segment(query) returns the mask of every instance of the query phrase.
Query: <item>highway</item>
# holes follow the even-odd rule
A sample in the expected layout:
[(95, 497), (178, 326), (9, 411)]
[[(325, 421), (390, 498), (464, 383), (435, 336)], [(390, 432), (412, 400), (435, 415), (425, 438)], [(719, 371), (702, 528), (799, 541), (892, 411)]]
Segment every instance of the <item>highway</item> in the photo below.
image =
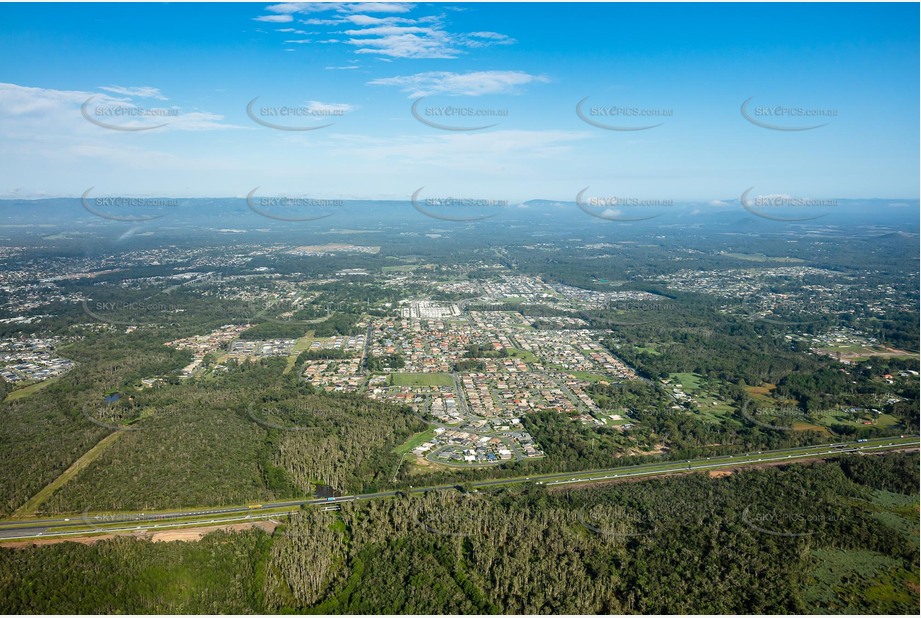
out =
[[(0, 521), (0, 542), (97, 534), (132, 533), (195, 526), (214, 526), (280, 517), (305, 505), (331, 505), (344, 502), (395, 497), (399, 493), (421, 493), (456, 489), (457, 483), (321, 499), (307, 499), (224, 507), (207, 507), (145, 513), (86, 512), (64, 516), (29, 519), (9, 519)], [(812, 458), (821, 458), (846, 453), (869, 453), (919, 447), (919, 436), (873, 439), (863, 442), (845, 442), (724, 456), (701, 458), (683, 462), (672, 461), (576, 472), (558, 473), (470, 482), (473, 488), (488, 488), (518, 484), (532, 484), (550, 486), (564, 486), (570, 484), (587, 484), (618, 479), (653, 477), (685, 472), (761, 465)]]

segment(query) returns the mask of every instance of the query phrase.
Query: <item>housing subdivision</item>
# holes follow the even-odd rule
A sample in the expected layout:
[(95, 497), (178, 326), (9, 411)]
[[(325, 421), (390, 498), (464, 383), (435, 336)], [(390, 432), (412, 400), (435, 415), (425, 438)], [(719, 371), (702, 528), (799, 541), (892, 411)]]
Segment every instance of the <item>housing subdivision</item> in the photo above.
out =
[[(361, 334), (349, 336), (339, 336), (317, 339), (311, 342), (307, 351), (321, 358), (310, 358), (303, 363), (302, 375), (307, 382), (319, 389), (334, 392), (357, 392), (363, 388), (368, 378), (363, 369), (363, 357), (366, 344), (366, 335)], [(331, 351), (330, 358), (322, 358), (324, 351)]]
[(167, 346), (180, 350), (191, 350), (193, 357), (192, 362), (180, 371), (180, 377), (189, 378), (198, 371), (204, 359), (208, 354), (216, 351), (237, 338), (241, 333), (249, 328), (249, 324), (242, 325), (225, 325), (207, 334), (177, 339), (166, 343)]
[(232, 357), (239, 357), (243, 358), (254, 357), (281, 357), (290, 355), (297, 339), (271, 339), (269, 340), (254, 340), (250, 341), (242, 340), (238, 340), (233, 342), (228, 351), (228, 355)]
[(0, 341), (0, 376), (7, 382), (13, 384), (22, 384), (38, 382), (64, 374), (74, 366), (73, 361), (59, 357), (54, 352), (59, 340), (55, 338), (25, 338), (17, 339), (11, 338)]
[[(521, 422), (531, 413), (552, 411), (587, 424), (605, 425), (621, 411), (602, 409), (589, 394), (591, 383), (611, 384), (639, 379), (635, 371), (612, 352), (613, 331), (591, 328), (587, 320), (565, 312), (584, 304), (600, 305), (627, 298), (632, 303), (661, 303), (661, 297), (644, 292), (599, 292), (548, 284), (535, 277), (509, 276), (472, 283), (430, 281), (426, 285), (441, 298), (465, 298), (449, 301), (415, 297), (386, 303), (391, 315), (365, 316), (349, 328), (351, 333), (317, 338), (306, 324), (302, 339), (240, 340), (244, 327), (224, 327), (206, 335), (169, 342), (172, 347), (194, 351), (194, 362), (181, 373), (187, 377), (196, 374), (207, 353), (223, 350), (223, 358), (254, 359), (298, 354), (298, 371), (302, 379), (320, 391), (359, 394), (369, 398), (404, 405), (431, 424), (423, 440), (406, 454), (427, 465), (478, 466), (543, 456), (543, 451)], [(274, 298), (308, 299), (311, 292), (280, 291)], [(518, 311), (510, 310), (510, 303), (522, 308)]]
[[(380, 373), (369, 378), (366, 395), (407, 405), (434, 425), (431, 437), (411, 451), (414, 456), (445, 465), (485, 465), (544, 455), (520, 421), (522, 417), (534, 412), (552, 410), (588, 424), (605, 425), (612, 411), (601, 409), (585, 390), (591, 382), (614, 383), (639, 379), (634, 370), (608, 350), (603, 342), (611, 332), (591, 329), (586, 321), (572, 316), (532, 316), (514, 311), (461, 310), (456, 303), (412, 300), (400, 302), (400, 316), (372, 320), (368, 357), (379, 360)], [(480, 289), (464, 288), (464, 292), (479, 292), (479, 296), (469, 301), (479, 308), (494, 301), (514, 299), (546, 304), (608, 303), (615, 299), (629, 298), (633, 302), (658, 302), (659, 297), (644, 292), (600, 293), (548, 285), (533, 277), (510, 277), (506, 280), (485, 282)]]

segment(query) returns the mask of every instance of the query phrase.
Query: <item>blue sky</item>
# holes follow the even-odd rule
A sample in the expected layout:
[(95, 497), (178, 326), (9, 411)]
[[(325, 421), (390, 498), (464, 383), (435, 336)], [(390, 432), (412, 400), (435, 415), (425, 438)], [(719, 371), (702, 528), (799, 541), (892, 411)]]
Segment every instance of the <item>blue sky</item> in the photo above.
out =
[[(172, 4), (1, 4), (0, 13), (0, 197), (78, 196), (91, 186), (96, 194), (146, 196), (244, 196), (257, 185), (262, 193), (350, 199), (405, 199), (422, 185), (433, 194), (519, 201), (540, 198), (572, 201), (586, 185), (599, 194), (706, 202), (733, 199), (753, 185), (760, 194), (821, 198), (918, 198), (919, 181), (918, 4), (527, 4), (413, 3)], [(486, 118), (432, 115), (447, 107), (506, 115)], [(168, 117), (102, 116), (137, 109), (173, 110)], [(764, 113), (779, 106), (821, 113), (821, 118)], [(482, 130), (444, 130), (414, 118), (410, 107), (421, 96), (416, 115), (430, 123), (456, 129), (496, 123)], [(583, 118), (620, 129), (659, 125), (645, 130), (609, 130), (580, 119), (575, 108), (582, 101)], [(273, 116), (267, 108), (294, 107), (306, 116)], [(294, 129), (333, 123), (317, 130), (279, 130), (261, 125), (257, 120)], [(652, 117), (628, 116), (611, 108), (642, 109)], [(775, 130), (756, 123), (787, 129), (825, 125), (808, 131)], [(740, 112), (745, 100), (750, 119)]]

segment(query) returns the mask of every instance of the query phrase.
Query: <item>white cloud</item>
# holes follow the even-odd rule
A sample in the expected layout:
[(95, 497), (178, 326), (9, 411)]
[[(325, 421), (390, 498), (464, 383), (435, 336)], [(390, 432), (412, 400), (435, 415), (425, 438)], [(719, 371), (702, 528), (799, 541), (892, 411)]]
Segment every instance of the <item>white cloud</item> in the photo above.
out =
[(472, 32), (468, 34), (468, 36), (480, 38), (492, 39), (499, 40), (503, 40), (508, 38), (507, 36), (499, 33), (488, 31), (481, 31), (477, 32)]
[(435, 29), (430, 28), (411, 26), (380, 25), (375, 27), (347, 30), (343, 33), (350, 36), (392, 36), (406, 34), (423, 34), (432, 35), (436, 33)]
[(253, 18), (255, 21), (275, 23), (283, 23), (292, 22), (294, 18), (289, 15), (267, 15)]
[(376, 15), (392, 13), (405, 14), (415, 7), (411, 4), (386, 2), (370, 3), (339, 3), (296, 2), (267, 6), (266, 11), (271, 14), (254, 19), (280, 23), (292, 21), (297, 14), (326, 12), (332, 15), (299, 20), (304, 24), (315, 26), (334, 26), (346, 24), (353, 26), (343, 33), (335, 32), (330, 34), (344, 34), (350, 38), (344, 40), (328, 39), (324, 42), (344, 43), (356, 48), (354, 53), (399, 58), (449, 59), (457, 57), (465, 49), (473, 49), (497, 45), (506, 45), (516, 42), (505, 34), (488, 31), (478, 31), (470, 33), (451, 33), (446, 30), (440, 16), (430, 15), (415, 18), (393, 15), (382, 17)]
[(142, 87), (104, 86), (99, 89), (118, 94), (126, 95), (130, 97), (151, 98), (162, 100), (167, 100), (167, 97), (163, 96), (158, 88), (150, 87)]
[[(142, 128), (146, 126), (165, 124), (156, 131), (180, 130), (187, 131), (218, 130), (236, 127), (222, 123), (223, 116), (206, 112), (183, 112), (175, 106), (169, 108), (140, 106), (128, 100), (98, 93), (77, 91), (65, 91), (21, 86), (7, 83), (0, 83), (0, 124), (0, 137), (22, 138), (31, 133), (39, 140), (48, 137), (74, 137), (85, 133), (96, 134), (104, 128), (85, 119), (81, 112), (81, 107), (89, 101), (87, 112), (94, 118), (99, 109), (148, 110), (153, 113), (146, 118), (139, 115), (122, 114), (118, 116), (99, 115), (100, 124), (110, 124), (125, 128)], [(136, 90), (144, 94), (136, 95), (151, 98), (155, 93), (159, 99), (165, 99), (157, 88), (145, 87)], [(103, 89), (127, 95), (133, 89), (114, 86)]]
[(301, 23), (308, 25), (337, 25), (345, 22), (341, 19), (326, 19), (312, 18), (305, 20), (301, 20)]
[(317, 101), (308, 101), (307, 107), (310, 112), (319, 113), (344, 113), (355, 110), (355, 107), (349, 104), (343, 103), (325, 103)]
[(291, 2), (272, 5), (265, 8), (268, 12), (288, 15), (296, 13), (313, 12), (320, 12), (337, 8), (342, 5), (339, 3), (308, 2)]
[(389, 35), (376, 38), (353, 38), (346, 41), (349, 45), (357, 46), (356, 54), (378, 54), (392, 57), (406, 58), (448, 59), (457, 57), (459, 51), (451, 46), (449, 38), (445, 33), (437, 33), (418, 35), (409, 33)]
[(352, 65), (350, 66), (329, 66), (325, 67), (325, 70), (353, 70), (361, 68), (357, 65)]
[(385, 25), (403, 23), (414, 23), (414, 20), (398, 17), (377, 17), (361, 14), (353, 14), (342, 19), (341, 22), (346, 22), (360, 26), (381, 25)]
[(408, 12), (414, 8), (414, 4), (403, 3), (381, 2), (370, 2), (368, 3), (350, 3), (341, 5), (344, 12), (359, 13), (404, 13)]
[(486, 47), (494, 45), (509, 45), (515, 43), (516, 40), (506, 35), (498, 33), (497, 32), (473, 32), (463, 36), (461, 40), (464, 46), (474, 48)]
[(411, 10), (414, 5), (405, 3), (381, 2), (359, 3), (321, 2), (291, 2), (266, 6), (265, 10), (270, 13), (289, 16), (299, 13), (316, 13), (330, 11), (334, 11), (338, 13), (405, 13)]
[(439, 72), (427, 72), (410, 75), (376, 79), (369, 82), (370, 85), (396, 86), (409, 93), (410, 98), (439, 94), (473, 96), (514, 93), (523, 86), (536, 83), (545, 83), (549, 81), (546, 77), (518, 71), (477, 71), (465, 73)]

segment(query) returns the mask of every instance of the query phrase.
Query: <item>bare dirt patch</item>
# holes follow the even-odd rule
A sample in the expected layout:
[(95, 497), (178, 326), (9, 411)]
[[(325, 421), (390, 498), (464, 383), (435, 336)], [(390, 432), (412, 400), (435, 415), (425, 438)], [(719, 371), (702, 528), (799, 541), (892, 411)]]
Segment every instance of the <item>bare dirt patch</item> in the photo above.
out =
[(170, 542), (179, 541), (192, 542), (201, 540), (206, 534), (219, 530), (231, 532), (238, 532), (252, 528), (259, 528), (271, 535), (280, 523), (273, 521), (259, 521), (246, 523), (187, 528), (161, 532), (140, 531), (124, 534), (104, 534), (88, 536), (72, 536), (29, 540), (25, 541), (0, 542), (0, 548), (22, 549), (68, 542), (90, 545), (102, 541), (109, 540), (119, 537), (154, 542)]
[(196, 541), (200, 540), (207, 534), (219, 530), (231, 532), (237, 532), (252, 528), (259, 528), (271, 535), (279, 524), (273, 521), (259, 521), (261, 522), (233, 524), (211, 527), (189, 528), (185, 528), (169, 531), (157, 532), (152, 534), (148, 537), (151, 542)]

